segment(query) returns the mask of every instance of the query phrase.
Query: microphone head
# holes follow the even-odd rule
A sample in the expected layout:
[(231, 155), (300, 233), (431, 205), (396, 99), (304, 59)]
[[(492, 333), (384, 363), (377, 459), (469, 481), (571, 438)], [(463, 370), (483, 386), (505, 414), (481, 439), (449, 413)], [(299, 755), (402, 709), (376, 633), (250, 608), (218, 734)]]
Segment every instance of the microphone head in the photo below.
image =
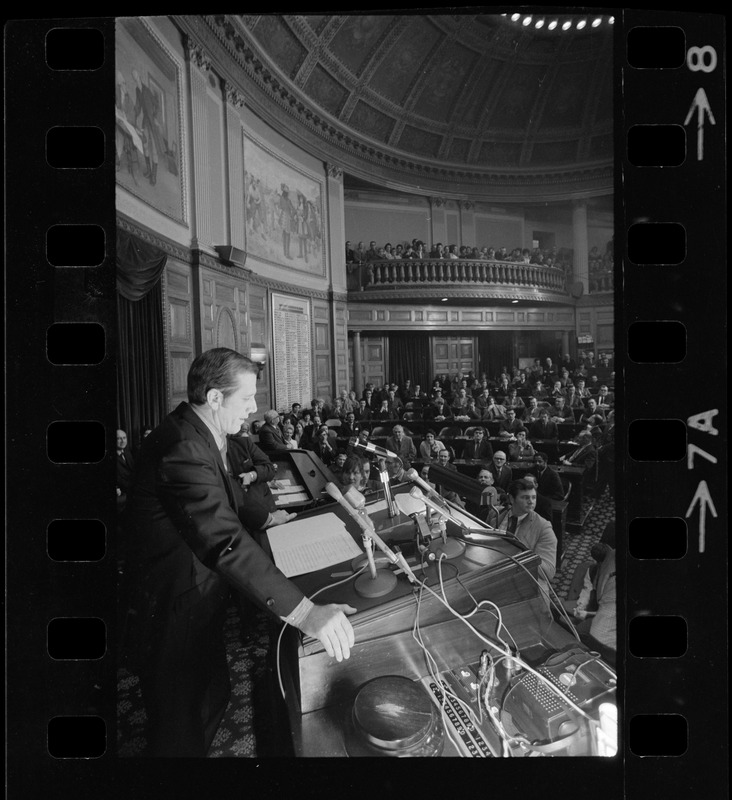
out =
[(417, 487), (413, 487), (409, 493), (413, 498), (424, 501), (424, 495), (422, 491)]
[(415, 468), (410, 468), (405, 474), (408, 479), (412, 481), (416, 480), (420, 476)]
[(331, 496), (334, 500), (341, 501), (343, 498), (342, 494), (338, 487), (332, 482), (328, 482), (324, 488), (325, 492)]
[(348, 443), (349, 446), (355, 446), (358, 442), (358, 438), (357, 436), (353, 436), (349, 438)]

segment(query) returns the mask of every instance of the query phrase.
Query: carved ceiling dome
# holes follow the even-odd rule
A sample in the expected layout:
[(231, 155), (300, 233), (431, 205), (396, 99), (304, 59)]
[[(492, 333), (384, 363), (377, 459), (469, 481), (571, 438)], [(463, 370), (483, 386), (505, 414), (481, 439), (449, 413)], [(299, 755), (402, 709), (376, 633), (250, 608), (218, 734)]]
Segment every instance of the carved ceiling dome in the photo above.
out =
[(273, 64), (313, 104), (353, 132), (393, 150), (446, 163), (515, 170), (574, 165), (612, 160), (612, 26), (565, 31), (540, 31), (517, 24), (500, 15), (409, 15), (305, 16), (243, 16), (240, 21)]

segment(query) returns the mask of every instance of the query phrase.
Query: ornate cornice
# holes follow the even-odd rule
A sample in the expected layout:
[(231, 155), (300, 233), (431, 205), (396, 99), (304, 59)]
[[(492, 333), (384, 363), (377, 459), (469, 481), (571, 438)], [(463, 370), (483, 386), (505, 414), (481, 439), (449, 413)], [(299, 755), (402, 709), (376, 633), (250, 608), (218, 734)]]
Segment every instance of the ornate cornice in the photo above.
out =
[(237, 88), (226, 82), (225, 86), (226, 96), (226, 102), (236, 108), (240, 108), (244, 106), (246, 101), (244, 95)]
[(186, 36), (184, 39), (186, 58), (193, 64), (203, 71), (209, 71), (212, 67), (212, 62), (210, 57), (206, 52), (203, 47), (190, 36)]
[(122, 215), (117, 214), (117, 227), (158, 248), (167, 254), (185, 263), (192, 264), (193, 262), (192, 251), (159, 234), (141, 226), (137, 223)]
[(341, 167), (333, 164), (328, 164), (327, 167), (328, 176), (335, 179), (342, 180), (343, 175), (343, 171)]
[(461, 187), (460, 195), (470, 194), (473, 201), (484, 197), (489, 186), (492, 199), (513, 197), (546, 195), (546, 199), (565, 197), (571, 193), (589, 195), (613, 190), (613, 165), (607, 162), (593, 162), (565, 168), (550, 168), (539, 170), (504, 170), (423, 160), (360, 136), (340, 122), (318, 109), (271, 63), (241, 25), (224, 15), (175, 18), (186, 28), (190, 27), (211, 39), (210, 50), (216, 42), (222, 50), (215, 66), (228, 74), (228, 80), (245, 81), (249, 105), (264, 119), (276, 127), (285, 126), (293, 139), (328, 162), (337, 161), (354, 174), (373, 179), (374, 174), (386, 170), (394, 182), (403, 181), (405, 187), (426, 181), (450, 185), (450, 191)]

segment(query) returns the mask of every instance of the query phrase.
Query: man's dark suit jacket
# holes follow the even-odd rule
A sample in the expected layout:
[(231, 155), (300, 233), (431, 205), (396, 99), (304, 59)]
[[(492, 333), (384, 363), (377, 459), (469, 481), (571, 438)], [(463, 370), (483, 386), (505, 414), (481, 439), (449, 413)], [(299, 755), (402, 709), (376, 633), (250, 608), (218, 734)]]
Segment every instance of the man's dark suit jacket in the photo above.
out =
[(493, 448), (491, 442), (484, 437), (479, 444), (474, 440), (467, 442), (463, 448), (462, 457), (467, 460), (478, 459), (485, 461), (490, 461), (493, 457)]
[(129, 448), (125, 448), (123, 452), (124, 460), (122, 459), (121, 455), (117, 455), (117, 485), (121, 490), (123, 494), (127, 494), (131, 486), (132, 482), (135, 465), (134, 459)]
[[(236, 485), (240, 507), (239, 516), (245, 526), (251, 530), (261, 530), (267, 521), (270, 513), (276, 509), (274, 497), (267, 483), (275, 477), (276, 467), (269, 458), (249, 437), (228, 436), (227, 456), (233, 481)], [(258, 479), (239, 492), (239, 474), (256, 471)]]
[(285, 451), (288, 449), (284, 443), (284, 441), (280, 427), (269, 423), (264, 423), (259, 430), (259, 447), (266, 453), (278, 451)]
[(494, 485), (498, 488), (506, 492), (512, 481), (512, 469), (506, 465), (503, 465), (500, 470), (496, 467), (495, 463), (491, 463), (488, 467), (489, 471), (494, 475)]
[(558, 473), (550, 467), (547, 466), (541, 474), (537, 469), (533, 471), (538, 483), (537, 493), (551, 499), (559, 500), (563, 499), (565, 492), (561, 479)]
[(128, 502), (128, 555), (125, 575), (128, 585), (129, 609), (125, 634), (125, 652), (139, 676), (153, 736), (151, 755), (204, 756), (218, 723), (211, 708), (226, 707), (228, 678), (223, 637), (223, 617), (230, 588), (234, 588), (277, 616), (288, 616), (302, 600), (304, 594), (279, 571), (239, 520), (237, 493), (210, 430), (187, 403), (181, 403), (145, 440)]
[(546, 424), (546, 428), (540, 420), (536, 420), (530, 427), (529, 432), (529, 439), (541, 439), (545, 440), (554, 439), (558, 439), (559, 434), (557, 424), (550, 420)]

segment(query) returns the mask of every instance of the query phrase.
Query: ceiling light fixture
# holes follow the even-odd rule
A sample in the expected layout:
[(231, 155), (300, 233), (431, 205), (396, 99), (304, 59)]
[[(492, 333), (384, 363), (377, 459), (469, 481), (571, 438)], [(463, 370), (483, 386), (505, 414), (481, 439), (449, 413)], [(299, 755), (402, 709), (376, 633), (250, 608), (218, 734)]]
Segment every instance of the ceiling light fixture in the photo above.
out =
[(584, 19), (579, 20), (576, 26), (578, 30), (582, 30), (586, 26), (587, 22), (586, 18), (582, 18)]
[(539, 29), (543, 27), (545, 23), (545, 19), (544, 18), (540, 18), (535, 24), (536, 29)]
[(523, 25), (526, 26), (530, 25), (532, 21), (532, 16), (530, 15), (526, 16), (523, 20)]
[(445, 302), (449, 299), (446, 297), (445, 297), (441, 298), (442, 303), (443, 302)]
[(593, 28), (597, 28), (602, 22), (602, 17), (598, 17), (593, 20), (592, 25)]
[(511, 303), (513, 304), (517, 304), (520, 302), (517, 300), (512, 300)]
[(608, 20), (609, 25), (613, 25), (615, 21), (615, 20), (614, 16), (610, 16)]
[(548, 29), (550, 30), (554, 30), (557, 26), (558, 24), (558, 20), (554, 19), (553, 21), (552, 19), (548, 25)]
[(571, 27), (572, 23), (571, 20), (565, 20), (562, 24), (562, 30), (567, 30)]
[(521, 15), (520, 13), (515, 13), (511, 15), (511, 20), (514, 22), (518, 21), (520, 19)]

